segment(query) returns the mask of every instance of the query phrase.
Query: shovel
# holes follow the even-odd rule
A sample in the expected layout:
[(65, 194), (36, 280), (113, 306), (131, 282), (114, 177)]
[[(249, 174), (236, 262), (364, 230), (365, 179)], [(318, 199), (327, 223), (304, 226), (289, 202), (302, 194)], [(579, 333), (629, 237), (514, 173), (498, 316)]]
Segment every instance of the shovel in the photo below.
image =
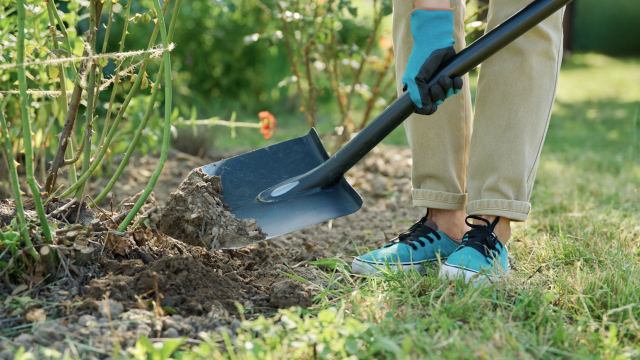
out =
[[(220, 176), (222, 185), (222, 200), (235, 217), (243, 219), (254, 219), (269, 239), (274, 237), (356, 212), (362, 205), (362, 199), (344, 178), (344, 174), (416, 110), (407, 92), (391, 104), (368, 126), (330, 157), (323, 146), (317, 133), (313, 128), (304, 136), (269, 146), (203, 166), (202, 171), (211, 176)], [(460, 52), (440, 68), (433, 79), (445, 75), (450, 77), (463, 75), (571, 1), (567, 0), (536, 0), (494, 29)]]

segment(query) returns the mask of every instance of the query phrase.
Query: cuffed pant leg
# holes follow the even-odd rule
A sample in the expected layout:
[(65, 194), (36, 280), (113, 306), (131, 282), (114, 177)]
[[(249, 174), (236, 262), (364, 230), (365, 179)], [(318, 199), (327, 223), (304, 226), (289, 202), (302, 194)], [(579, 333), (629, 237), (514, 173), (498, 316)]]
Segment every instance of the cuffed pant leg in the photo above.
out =
[[(464, 84), (462, 91), (448, 99), (439, 108), (435, 114), (428, 116), (414, 114), (404, 123), (413, 158), (412, 181), (414, 206), (442, 209), (463, 209), (466, 202), (466, 174), (469, 140), (471, 135), (472, 115), (471, 99), (468, 75), (463, 78)], [(396, 59), (396, 76), (398, 93), (401, 94), (403, 85), (401, 79), (413, 45), (410, 27), (410, 14), (413, 8), (413, 0), (394, 0), (393, 27), (394, 48)], [(453, 1), (455, 16), (456, 40), (455, 46), (457, 51), (465, 47), (464, 32), (464, 1)]]
[[(483, 63), (480, 71), (473, 134), (471, 142), (468, 175), (469, 201), (467, 207), (467, 214), (500, 216), (519, 221), (525, 221), (531, 208), (529, 201), (541, 151), (547, 129), (555, 94), (562, 53), (562, 10), (550, 17)], [(488, 30), (496, 26), (533, 0), (490, 0)]]

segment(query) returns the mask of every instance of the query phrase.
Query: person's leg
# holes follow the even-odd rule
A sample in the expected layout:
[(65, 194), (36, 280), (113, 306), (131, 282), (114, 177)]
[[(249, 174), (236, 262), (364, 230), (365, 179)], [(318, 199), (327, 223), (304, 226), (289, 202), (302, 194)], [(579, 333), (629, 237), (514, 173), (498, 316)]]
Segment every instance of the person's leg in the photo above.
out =
[[(479, 77), (473, 134), (471, 142), (468, 175), (469, 201), (467, 205), (467, 214), (486, 216), (490, 221), (495, 217), (502, 217), (496, 229), (502, 236), (498, 238), (506, 243), (510, 235), (508, 220), (525, 221), (531, 208), (529, 201), (541, 151), (547, 129), (555, 94), (562, 53), (562, 11), (559, 11), (509, 45), (482, 64)], [(488, 17), (488, 29), (492, 29), (533, 0), (491, 0)]]
[[(471, 141), (468, 174), (468, 198), (467, 211), (472, 229), (464, 236), (463, 245), (451, 254), (441, 269), (441, 276), (450, 278), (464, 276), (466, 280), (477, 279), (484, 281), (476, 274), (485, 272), (489, 277), (505, 274), (508, 270), (508, 254), (505, 245), (511, 236), (510, 221), (526, 221), (531, 207), (529, 201), (554, 99), (562, 52), (562, 12), (558, 12), (487, 60), (481, 66), (478, 87), (473, 134)], [(491, 0), (489, 8), (488, 29), (492, 29), (533, 0)]]
[[(352, 263), (352, 272), (359, 274), (375, 274), (388, 267), (394, 269), (423, 271), (425, 265), (447, 257), (459, 246), (458, 241), (466, 231), (464, 207), (466, 199), (465, 176), (471, 121), (471, 107), (468, 77), (465, 77), (462, 92), (450, 98), (432, 116), (412, 115), (405, 123), (413, 158), (413, 205), (428, 208), (427, 215), (389, 243), (380, 248), (355, 257)], [(413, 9), (413, 0), (394, 0), (393, 30), (398, 94), (402, 92), (402, 76), (413, 46), (410, 25), (410, 14)], [(455, 0), (456, 49), (464, 48), (463, 1)], [(421, 6), (431, 0), (421, 0)]]
[[(468, 76), (464, 76), (463, 90), (443, 103), (435, 114), (428, 116), (414, 114), (404, 123), (413, 158), (412, 181), (413, 206), (429, 208), (429, 216), (446, 234), (455, 239), (460, 239), (466, 230), (464, 208), (466, 201), (466, 173), (469, 141), (471, 133), (472, 115), (471, 99)], [(396, 74), (398, 95), (402, 93), (402, 78), (413, 44), (410, 27), (410, 14), (414, 7), (414, 1), (406, 0), (393, 0), (393, 39), (396, 63)], [(456, 41), (455, 47), (457, 51), (465, 47), (464, 20), (464, 1), (456, 0), (451, 2), (455, 13)]]

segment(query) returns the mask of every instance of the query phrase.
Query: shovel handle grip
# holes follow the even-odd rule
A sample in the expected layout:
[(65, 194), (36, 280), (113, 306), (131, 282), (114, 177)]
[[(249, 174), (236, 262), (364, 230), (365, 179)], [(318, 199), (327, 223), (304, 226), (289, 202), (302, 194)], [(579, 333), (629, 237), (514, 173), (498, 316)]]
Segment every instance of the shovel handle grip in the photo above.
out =
[[(535, 0), (529, 5), (458, 53), (440, 68), (432, 78), (429, 85), (437, 79), (444, 75), (451, 77), (464, 75), (488, 58), (570, 2), (572, 0)], [(337, 180), (415, 111), (415, 106), (411, 100), (409, 94), (405, 93), (386, 108), (381, 114), (329, 159), (324, 163), (305, 175), (307, 183), (307, 188), (322, 186)]]

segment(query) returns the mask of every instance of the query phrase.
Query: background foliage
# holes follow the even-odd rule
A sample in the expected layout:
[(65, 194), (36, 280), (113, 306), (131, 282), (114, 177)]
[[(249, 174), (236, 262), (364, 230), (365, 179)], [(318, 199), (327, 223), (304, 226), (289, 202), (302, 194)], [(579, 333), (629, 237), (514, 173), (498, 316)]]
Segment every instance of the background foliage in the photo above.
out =
[(575, 39), (575, 51), (590, 51), (614, 55), (632, 56), (640, 54), (640, 39), (637, 28), (640, 15), (640, 2), (636, 0), (620, 0), (613, 2), (606, 2), (595, 0), (580, 0), (575, 2), (575, 21), (573, 27)]

